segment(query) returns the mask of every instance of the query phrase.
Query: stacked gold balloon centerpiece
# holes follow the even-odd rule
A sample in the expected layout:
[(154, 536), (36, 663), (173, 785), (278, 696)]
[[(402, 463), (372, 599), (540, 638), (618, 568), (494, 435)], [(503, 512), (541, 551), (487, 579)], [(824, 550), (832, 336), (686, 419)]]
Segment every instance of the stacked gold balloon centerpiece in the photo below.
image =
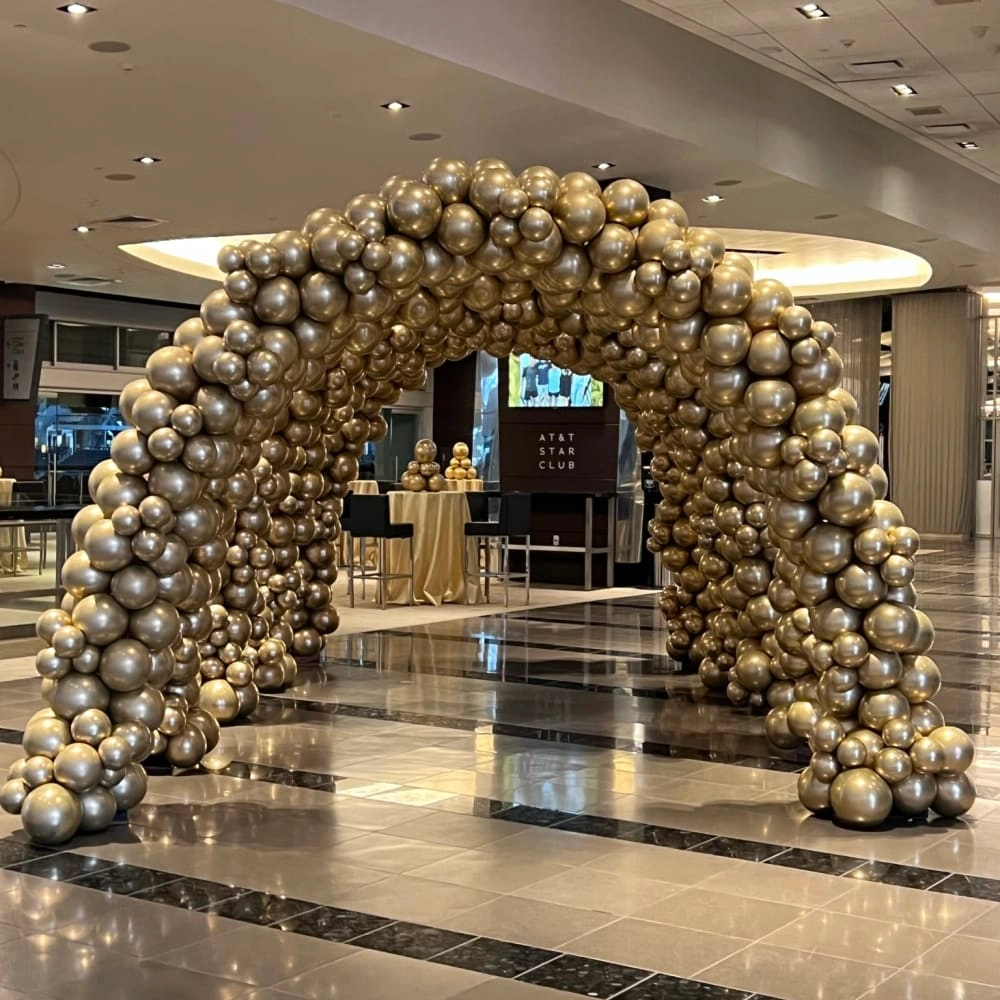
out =
[(437, 445), (430, 439), (420, 439), (414, 447), (414, 460), (409, 463), (406, 470), (401, 477), (400, 484), (404, 490), (415, 492), (425, 491), (438, 492), (446, 488), (446, 480), (436, 459), (438, 451)]
[(453, 445), (452, 456), (444, 473), (449, 489), (476, 491), (482, 491), (482, 480), (478, 478), (478, 472), (472, 463), (469, 446), (462, 442), (458, 442)]
[[(24, 758), (11, 766), (0, 801), (40, 843), (57, 843), (102, 826), (145, 794), (144, 758), (154, 751), (183, 767), (195, 762), (218, 741), (219, 723), (253, 711), (260, 693), (292, 682), (296, 655), (314, 654), (339, 620), (330, 602), (342, 505), (366, 443), (386, 435), (381, 409), (425, 384), (427, 369), (483, 349), (499, 358), (518, 351), (608, 383), (653, 459), (651, 471), (662, 492), (648, 541), (675, 577), (662, 599), (671, 654), (698, 662), (701, 679), (736, 703), (769, 708), (765, 731), (780, 748), (808, 742), (813, 754), (798, 791), (807, 808), (863, 826), (878, 825), (889, 813), (958, 815), (970, 807), (972, 744), (933, 704), (942, 680), (929, 652), (934, 632), (912, 585), (918, 539), (887, 495), (875, 435), (855, 424), (856, 402), (843, 388), (832, 326), (814, 320), (781, 283), (755, 279), (751, 263), (710, 230), (691, 227), (683, 207), (625, 179), (602, 188), (592, 176), (533, 166), (517, 174), (501, 160), (434, 160), (419, 179), (395, 176), (341, 208), (318, 208), (298, 229), (224, 248), (218, 260), (225, 279), (120, 396), (125, 429), (89, 478), (90, 503), (73, 521), (77, 552), (61, 567), (66, 599), (40, 618), (38, 666), (47, 707), (25, 725)], [(429, 441), (409, 482), (444, 485)]]

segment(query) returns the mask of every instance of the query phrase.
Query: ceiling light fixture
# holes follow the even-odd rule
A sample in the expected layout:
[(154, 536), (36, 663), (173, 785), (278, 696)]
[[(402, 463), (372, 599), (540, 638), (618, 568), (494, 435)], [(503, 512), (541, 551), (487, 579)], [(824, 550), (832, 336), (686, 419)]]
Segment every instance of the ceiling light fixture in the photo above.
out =
[(393, 100), (381, 105), (382, 108), (394, 112), (400, 111), (409, 108), (409, 104), (397, 100)]
[(132, 161), (146, 166), (155, 164), (161, 162), (161, 158), (149, 154), (145, 154), (133, 159)]
[(706, 203), (711, 204), (716, 204), (724, 201), (723, 195), (713, 192), (703, 197), (701, 200)]
[(72, 2), (56, 8), (61, 12), (73, 15), (82, 15), (95, 12), (96, 8), (83, 3), (76, 2)]
[(956, 143), (962, 150), (977, 150), (981, 147), (975, 141), (969, 140), (963, 140)]
[(803, 16), (808, 19), (814, 20), (819, 19), (829, 18), (830, 14), (815, 3), (810, 2), (796, 7), (796, 10)]
[(55, 271), (65, 269), (66, 265), (62, 263), (55, 262), (47, 264), (47, 269)]
[(891, 89), (897, 96), (904, 97), (913, 96), (917, 94), (917, 90), (907, 83), (900, 83), (902, 84), (893, 85)]
[(593, 165), (593, 169), (602, 170), (607, 170), (613, 168), (616, 164), (606, 161), (602, 161)]
[(85, 234), (93, 231), (91, 226), (81, 224), (74, 227), (74, 230), (76, 233)]

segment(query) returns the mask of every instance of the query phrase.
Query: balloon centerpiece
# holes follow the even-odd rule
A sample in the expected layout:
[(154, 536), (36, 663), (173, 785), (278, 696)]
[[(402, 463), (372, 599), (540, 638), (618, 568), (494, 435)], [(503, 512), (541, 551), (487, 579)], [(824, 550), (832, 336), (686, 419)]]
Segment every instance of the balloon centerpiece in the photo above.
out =
[(453, 445), (452, 456), (444, 472), (445, 477), (448, 481), (451, 489), (468, 489), (477, 486), (481, 489), (481, 482), (478, 478), (478, 472), (471, 459), (469, 446), (462, 442), (458, 442)]
[(437, 445), (430, 439), (425, 438), (418, 441), (414, 448), (414, 460), (407, 464), (407, 468), (401, 477), (400, 484), (404, 490), (415, 492), (425, 491), (438, 492), (446, 488), (446, 480), (436, 459), (438, 452)]
[[(66, 598), (39, 618), (37, 667), (48, 707), (31, 718), (0, 798), (34, 840), (52, 845), (103, 826), (146, 794), (145, 757), (162, 752), (178, 767), (192, 766), (219, 741), (219, 724), (253, 713), (261, 693), (293, 682), (296, 656), (314, 654), (339, 622), (331, 601), (343, 503), (366, 445), (388, 433), (381, 409), (425, 385), (428, 369), (483, 349), (498, 358), (521, 352), (606, 383), (632, 423), (662, 497), (649, 526), (649, 544), (674, 577), (661, 599), (671, 654), (697, 663), (701, 680), (739, 705), (770, 706), (765, 732), (779, 748), (809, 744), (813, 756), (798, 785), (805, 807), (863, 827), (877, 825), (890, 813), (960, 815), (973, 803), (972, 742), (932, 703), (942, 681), (929, 652), (934, 632), (912, 585), (918, 538), (887, 495), (875, 434), (855, 424), (856, 402), (840, 385), (843, 367), (830, 324), (814, 320), (779, 281), (756, 278), (748, 257), (727, 250), (718, 232), (691, 226), (682, 206), (624, 178), (603, 187), (590, 175), (534, 166), (517, 174), (502, 160), (435, 159), (418, 179), (395, 176), (340, 209), (317, 208), (298, 229), (224, 248), (217, 259), (224, 280), (120, 395), (125, 428), (89, 477), (90, 504), (73, 519), (74, 552), (60, 570)], [(433, 442), (420, 442), (410, 488), (442, 488)]]

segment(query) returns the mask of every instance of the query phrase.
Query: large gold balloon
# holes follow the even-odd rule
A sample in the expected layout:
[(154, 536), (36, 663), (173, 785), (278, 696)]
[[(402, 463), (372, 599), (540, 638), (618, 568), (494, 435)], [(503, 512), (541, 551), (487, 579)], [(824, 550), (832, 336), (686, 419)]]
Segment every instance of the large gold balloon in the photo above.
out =
[(862, 827), (876, 827), (886, 820), (893, 806), (893, 795), (889, 784), (873, 770), (867, 767), (855, 767), (842, 772), (833, 781), (830, 792), (830, 803), (837, 818), (846, 824)]

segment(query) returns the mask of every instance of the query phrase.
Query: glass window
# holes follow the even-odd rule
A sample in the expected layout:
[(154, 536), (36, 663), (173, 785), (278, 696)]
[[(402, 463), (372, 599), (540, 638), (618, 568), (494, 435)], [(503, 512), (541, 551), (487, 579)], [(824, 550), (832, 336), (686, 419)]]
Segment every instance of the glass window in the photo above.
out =
[(59, 393), (38, 399), (35, 423), (36, 479), (48, 479), (56, 502), (80, 503), (85, 493), (85, 483), (91, 469), (109, 456), (109, 448), (114, 435), (125, 425), (117, 406), (117, 397), (103, 394)]
[(128, 328), (122, 328), (119, 332), (119, 367), (144, 368), (149, 355), (160, 347), (169, 343), (169, 334), (159, 331)]
[(55, 323), (55, 359), (57, 364), (81, 364), (98, 365), (114, 367), (116, 360), (116, 327), (62, 323)]
[(386, 408), (381, 412), (388, 425), (388, 435), (375, 446), (375, 472), (377, 480), (398, 482), (408, 463), (413, 460), (413, 449), (419, 437), (419, 417), (417, 413)]

